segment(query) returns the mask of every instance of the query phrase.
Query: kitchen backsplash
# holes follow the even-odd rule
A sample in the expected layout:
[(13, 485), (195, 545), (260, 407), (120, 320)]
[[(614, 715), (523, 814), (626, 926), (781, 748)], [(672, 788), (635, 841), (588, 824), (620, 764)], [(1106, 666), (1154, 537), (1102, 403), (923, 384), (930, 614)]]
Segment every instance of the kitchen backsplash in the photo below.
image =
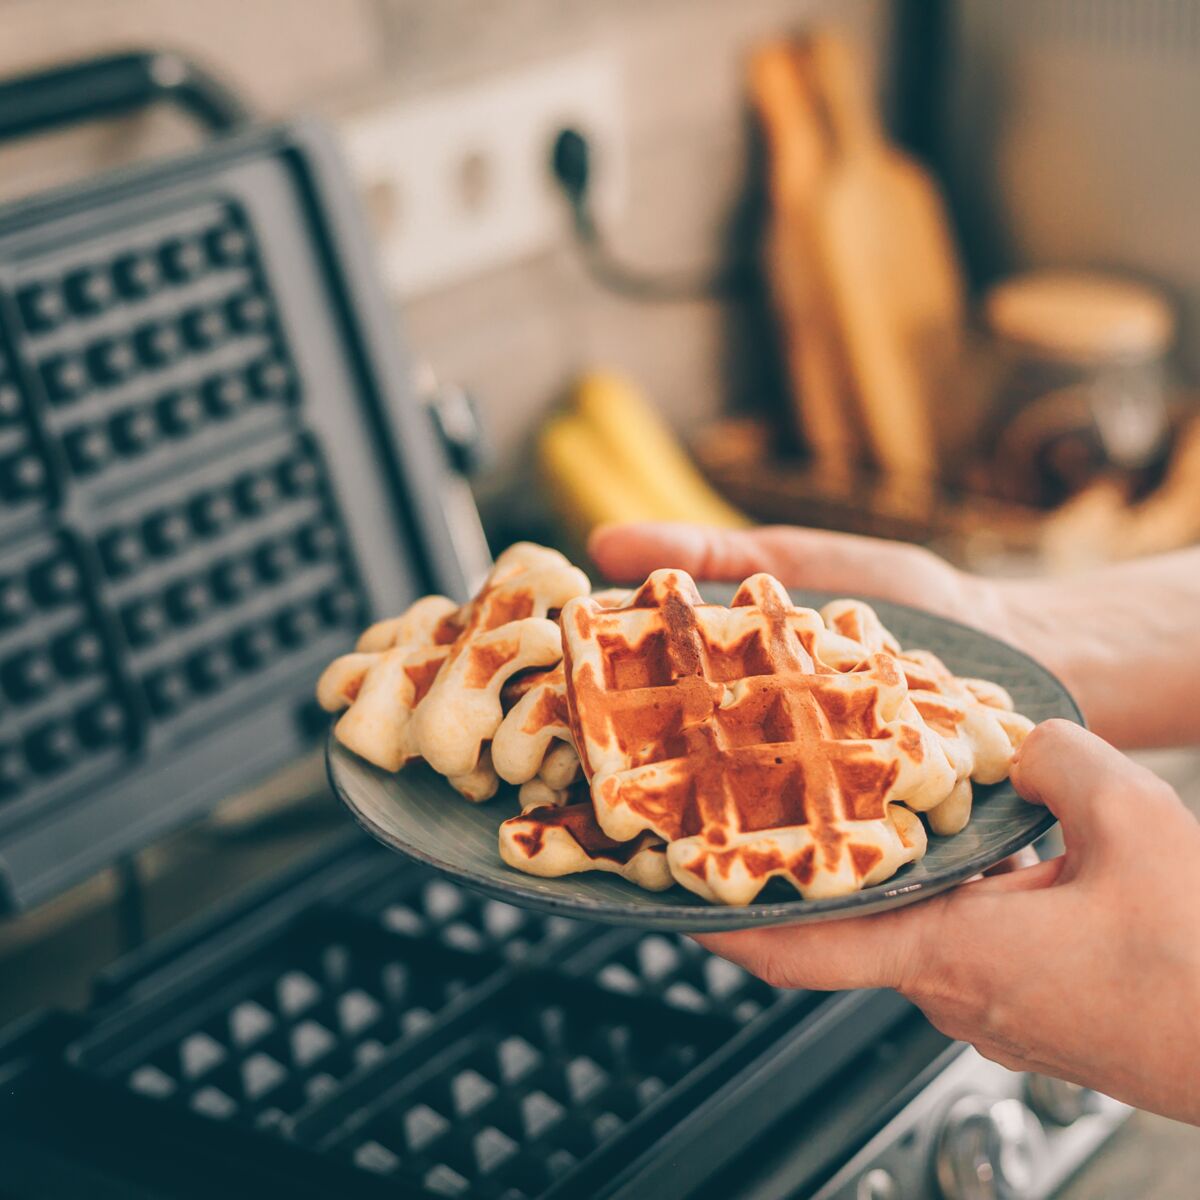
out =
[[(623, 258), (652, 268), (698, 267), (746, 250), (744, 231), (754, 207), (751, 132), (742, 96), (745, 53), (755, 41), (829, 16), (877, 49), (887, 30), (885, 0), (456, 0), (70, 0), (0, 0), (0, 74), (130, 45), (163, 46), (188, 52), (220, 73), (265, 117), (312, 109), (335, 119), (390, 101), (599, 45), (618, 61), (624, 92), (627, 198), (611, 239)], [(530, 435), (578, 368), (598, 363), (632, 373), (681, 429), (721, 409), (767, 398), (777, 386), (763, 313), (752, 306), (708, 304), (636, 305), (602, 293), (584, 274), (569, 244), (520, 263), (405, 302), (402, 333), (417, 356), (430, 362), (441, 376), (471, 386), (480, 400), (498, 454), (479, 491), (488, 509), (531, 499), (526, 480)], [(188, 144), (196, 137), (177, 116), (159, 113), (64, 133), (0, 149), (0, 198), (22, 194), (120, 162)]]

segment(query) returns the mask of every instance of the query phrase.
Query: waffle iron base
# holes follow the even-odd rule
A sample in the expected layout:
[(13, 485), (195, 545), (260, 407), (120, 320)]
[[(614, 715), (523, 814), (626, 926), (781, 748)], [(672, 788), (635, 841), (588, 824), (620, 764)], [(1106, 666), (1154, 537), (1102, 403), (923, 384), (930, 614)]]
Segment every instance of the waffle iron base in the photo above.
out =
[[(417, 1197), (691, 1197), (758, 1143), (777, 1140), (787, 1114), (819, 1098), (849, 1067), (921, 1018), (891, 993), (780, 993), (676, 934), (641, 934), (537, 915), (474, 895), (354, 838), (234, 907), (153, 944), (103, 975), (91, 1011), (77, 1019), (51, 1015), (11, 1033), (0, 1048), (2, 1126), (14, 1131), (0, 1171), (0, 1191), (7, 1196), (265, 1194)], [(31, 1184), (60, 1176), (60, 1192)]]

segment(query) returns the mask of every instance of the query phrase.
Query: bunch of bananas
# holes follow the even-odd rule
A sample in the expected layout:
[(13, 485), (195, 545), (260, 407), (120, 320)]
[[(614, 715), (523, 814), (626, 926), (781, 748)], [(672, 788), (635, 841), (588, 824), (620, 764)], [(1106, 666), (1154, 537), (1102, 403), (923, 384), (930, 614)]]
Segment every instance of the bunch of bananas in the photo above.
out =
[(573, 535), (583, 539), (593, 527), (604, 523), (645, 520), (687, 521), (714, 526), (737, 527), (748, 525), (750, 520), (727, 503), (702, 477), (669, 428), (631, 382), (612, 374), (592, 371), (577, 381), (567, 410), (549, 420), (538, 438), (540, 467), (552, 502)]

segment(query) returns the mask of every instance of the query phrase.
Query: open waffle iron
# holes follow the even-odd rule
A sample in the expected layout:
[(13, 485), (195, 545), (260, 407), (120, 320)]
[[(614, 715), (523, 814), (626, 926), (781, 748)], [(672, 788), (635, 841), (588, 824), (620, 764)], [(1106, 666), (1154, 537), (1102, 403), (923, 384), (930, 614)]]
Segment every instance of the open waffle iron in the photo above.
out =
[(414, 398), (346, 181), (327, 135), (314, 123), (252, 128), (234, 98), (175, 56), (130, 55), (13, 81), (0, 88), (0, 135), (14, 136), (168, 96), (186, 105), (218, 134), (201, 152), (14, 204), (0, 212), (0, 905), (30, 905), (129, 853), (297, 757), (320, 726), (310, 701), (312, 679), (370, 612), (396, 609), (430, 589), (461, 593), (463, 582), (439, 498), (440, 447)]
[[(858, 1093), (863, 1074), (887, 1066), (893, 1034), (918, 1032), (928, 1061), (948, 1047), (909, 1006), (890, 993), (837, 996), (779, 992), (675, 935), (641, 935), (537, 915), (464, 891), (371, 845), (354, 831), (347, 844), (260, 890), (250, 900), (131, 957), (98, 980), (94, 1008), (82, 1018), (36, 1018), (0, 1046), (0, 1195), (241, 1195), (529, 1198), (691, 1196), (790, 1113), (829, 1102), (834, 1079)], [(912, 1072), (876, 1099), (882, 1119)], [(812, 1149), (831, 1158), (813, 1169), (836, 1165), (837, 1142)]]
[[(169, 97), (219, 134), (200, 151), (0, 209), (0, 897), (11, 909), (33, 905), (178, 826), (312, 746), (321, 733), (307, 700), (319, 669), (371, 616), (399, 610), (425, 590), (465, 594), (464, 568), (444, 511), (445, 457), (415, 397), (372, 273), (354, 202), (328, 136), (313, 122), (251, 127), (236, 100), (176, 56), (128, 55), (0, 84), (0, 136), (12, 136)], [(352, 829), (323, 853), (133, 953), (101, 975), (83, 1013), (35, 1013), (0, 1035), (0, 1196), (13, 1200), (53, 1197), (479, 1197), (485, 1200), (807, 1196), (961, 1052), (893, 993), (780, 993), (674, 934), (645, 934), (538, 915), (474, 895), (386, 852)]]

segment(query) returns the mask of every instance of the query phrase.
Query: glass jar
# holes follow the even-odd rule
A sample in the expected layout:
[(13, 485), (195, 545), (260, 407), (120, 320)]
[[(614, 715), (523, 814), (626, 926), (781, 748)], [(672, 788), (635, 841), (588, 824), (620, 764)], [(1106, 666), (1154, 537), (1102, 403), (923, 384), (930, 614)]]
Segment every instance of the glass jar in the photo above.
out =
[(1100, 475), (1112, 472), (1128, 475), (1151, 469), (1166, 454), (1170, 431), (1164, 363), (1174, 335), (1175, 319), (1167, 300), (1153, 288), (1128, 280), (1085, 272), (1038, 271), (1011, 278), (992, 288), (985, 298), (984, 317), (1002, 360), (1001, 383), (985, 441), (991, 488), (1006, 498), (1043, 508), (1056, 507)]

